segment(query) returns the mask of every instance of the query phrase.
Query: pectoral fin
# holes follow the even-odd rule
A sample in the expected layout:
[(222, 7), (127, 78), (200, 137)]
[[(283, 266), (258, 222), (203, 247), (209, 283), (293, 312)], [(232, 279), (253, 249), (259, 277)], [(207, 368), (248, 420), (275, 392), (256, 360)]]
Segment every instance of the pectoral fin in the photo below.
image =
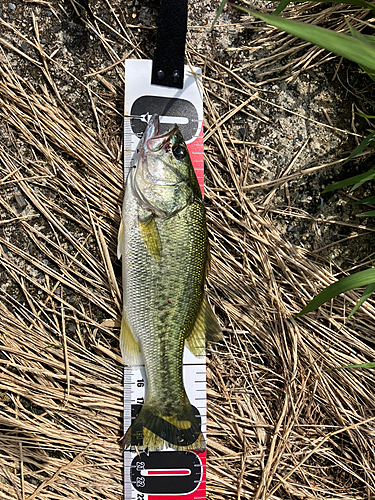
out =
[(117, 258), (119, 259), (121, 258), (123, 253), (124, 237), (124, 226), (122, 220), (121, 221), (118, 234), (117, 253)]
[(139, 342), (135, 338), (127, 321), (125, 315), (123, 315), (121, 323), (120, 346), (121, 351), (123, 360), (126, 365), (131, 366), (138, 365), (143, 363), (141, 348)]
[(204, 295), (203, 301), (192, 330), (189, 336), (185, 340), (187, 346), (194, 356), (200, 357), (205, 355), (205, 343), (219, 341), (222, 339), (222, 333), (220, 327), (208, 301), (206, 295)]
[(161, 243), (159, 234), (157, 226), (154, 217), (146, 218), (145, 221), (138, 219), (138, 223), (142, 240), (147, 248), (150, 255), (156, 260), (160, 260), (161, 252)]

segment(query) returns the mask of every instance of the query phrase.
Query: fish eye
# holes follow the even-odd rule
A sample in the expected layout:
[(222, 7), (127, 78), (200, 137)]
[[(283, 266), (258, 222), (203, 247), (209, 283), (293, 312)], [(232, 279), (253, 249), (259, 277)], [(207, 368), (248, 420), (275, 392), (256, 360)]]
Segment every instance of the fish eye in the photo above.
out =
[(173, 153), (175, 157), (175, 158), (180, 160), (184, 158), (186, 155), (186, 149), (180, 145), (178, 145), (173, 149)]

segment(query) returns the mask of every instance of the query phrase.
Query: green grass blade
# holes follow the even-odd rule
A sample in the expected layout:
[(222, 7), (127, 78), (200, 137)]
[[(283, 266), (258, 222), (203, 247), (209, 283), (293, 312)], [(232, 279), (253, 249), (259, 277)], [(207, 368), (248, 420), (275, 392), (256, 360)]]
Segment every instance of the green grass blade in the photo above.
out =
[(312, 2), (317, 3), (317, 2), (322, 3), (336, 3), (352, 5), (358, 6), (372, 10), (374, 10), (375, 9), (375, 5), (372, 4), (363, 0), (299, 0), (298, 3)]
[(324, 48), (357, 63), (375, 71), (375, 47), (369, 43), (344, 34), (316, 26), (292, 20), (286, 19), (273, 15), (265, 14), (242, 7), (234, 6), (245, 12), (261, 19), (265, 22), (289, 33), (302, 39)]
[[(372, 180), (373, 178), (372, 174), (370, 174), (368, 173), (370, 172), (367, 172), (363, 175), (365, 175), (365, 178), (364, 178), (359, 181), (354, 185), (353, 186), (350, 190), (350, 192), (352, 192), (354, 191), (363, 184), (363, 183), (369, 181), (367, 180)], [(368, 174), (370, 175), (368, 175), (366, 178), (366, 174)], [(372, 170), (371, 168), (370, 170)]]
[(273, 15), (277, 15), (281, 13), (287, 6), (291, 1), (292, 0), (281, 0), (279, 4), (273, 13)]
[(347, 321), (348, 321), (351, 317), (367, 299), (371, 296), (374, 291), (375, 293), (375, 283), (370, 283), (366, 288), (363, 294), (358, 302), (348, 316)]
[(360, 67), (374, 82), (375, 80), (375, 71), (362, 65), (360, 65)]
[[(364, 35), (350, 26), (349, 25), (351, 35), (356, 38), (360, 40), (374, 44), (375, 42), (375, 38), (372, 36)], [(372, 70), (362, 65), (360, 65), (361, 69), (373, 80), (375, 80), (375, 71)]]
[(364, 217), (370, 217), (375, 216), (375, 210), (373, 211), (371, 211), (359, 214), (359, 216)]
[[(375, 37), (370, 35), (364, 35), (350, 26), (351, 35), (360, 40), (366, 41), (374, 45), (375, 43)], [(372, 70), (362, 65), (360, 65), (361, 69), (363, 69), (368, 76), (373, 80), (375, 80), (375, 71)]]
[(364, 150), (367, 146), (371, 144), (371, 143), (375, 138), (375, 133), (372, 132), (367, 136), (363, 140), (355, 149), (351, 154), (347, 160), (343, 163), (343, 165), (348, 162), (353, 158)]
[(371, 196), (373, 197), (370, 197), (354, 202), (354, 204), (375, 204), (375, 196)]
[(363, 140), (354, 150), (345, 162), (343, 162), (342, 166), (348, 162), (363, 151), (365, 148), (371, 144), (371, 142), (375, 140), (375, 133), (371, 132), (368, 136), (366, 136)]
[(331, 192), (331, 191), (345, 187), (353, 185), (359, 185), (366, 181), (371, 180), (375, 177), (375, 167), (373, 167), (368, 171), (366, 172), (335, 183), (328, 186), (323, 190), (323, 193)]
[(348, 369), (360, 369), (375, 368), (375, 363), (373, 362), (368, 362), (370, 363), (366, 363), (350, 365), (335, 367), (329, 369), (329, 370)]
[(368, 115), (357, 112), (356, 114), (359, 116), (370, 119), (375, 119), (375, 116)]
[(223, 10), (227, 2), (227, 0), (222, 0), (217, 11), (214, 19), (212, 23), (211, 28), (213, 28), (213, 27)]
[(364, 35), (360, 32), (356, 30), (350, 25), (349, 24), (349, 29), (352, 36), (358, 39), (365, 41), (365, 39)]
[[(353, 28), (349, 25), (349, 28), (352, 35), (353, 36), (356, 38), (361, 39), (364, 41), (368, 41), (370, 43), (375, 44), (375, 37), (372, 35), (365, 35), (358, 31)], [(375, 6), (372, 7), (375, 8)]]
[(326, 302), (339, 295), (348, 291), (362, 286), (366, 286), (371, 283), (375, 283), (375, 268), (365, 270), (344, 278), (326, 288), (321, 292), (304, 308), (295, 316), (298, 317), (303, 315), (316, 309)]

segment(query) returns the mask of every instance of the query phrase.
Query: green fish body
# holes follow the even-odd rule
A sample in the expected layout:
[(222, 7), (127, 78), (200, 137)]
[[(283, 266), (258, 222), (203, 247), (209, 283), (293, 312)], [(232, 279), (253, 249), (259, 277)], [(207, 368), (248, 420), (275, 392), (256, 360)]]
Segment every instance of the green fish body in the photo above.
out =
[(177, 449), (201, 449), (205, 447), (204, 439), (184, 388), (182, 373), (182, 360), (185, 342), (194, 355), (204, 356), (206, 338), (210, 341), (220, 339), (220, 330), (204, 292), (204, 284), (209, 261), (209, 255), (205, 215), (201, 192), (186, 146), (177, 125), (163, 135), (158, 135), (159, 123), (158, 117), (154, 115), (149, 122), (139, 146), (138, 158), (127, 179), (117, 253), (122, 256), (124, 300), (120, 345), (125, 364), (132, 366), (145, 363), (147, 378), (147, 390), (143, 407), (124, 437), (125, 447), (135, 443), (139, 449), (157, 450), (167, 446)]

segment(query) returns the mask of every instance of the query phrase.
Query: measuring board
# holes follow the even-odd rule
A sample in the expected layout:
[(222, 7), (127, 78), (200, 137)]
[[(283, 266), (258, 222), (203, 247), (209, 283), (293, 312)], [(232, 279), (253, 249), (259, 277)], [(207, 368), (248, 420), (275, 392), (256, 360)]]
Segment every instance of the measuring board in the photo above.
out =
[[(125, 109), (124, 132), (124, 179), (126, 180), (135, 156), (138, 143), (152, 114), (158, 114), (160, 119), (160, 134), (164, 133), (177, 123), (186, 143), (202, 192), (204, 184), (203, 145), (203, 101), (202, 97), (200, 69), (185, 66), (184, 85), (182, 89), (177, 89), (151, 84), (152, 60), (125, 60)], [(142, 452), (138, 454), (132, 449), (124, 451), (124, 500), (175, 500), (179, 498), (186, 500), (194, 500), (205, 499), (206, 487), (206, 451), (176, 451), (170, 448), (159, 451)], [(185, 348), (183, 362), (183, 376), (186, 392), (201, 425), (201, 429), (206, 442), (206, 369), (205, 358), (197, 358)], [(144, 400), (147, 382), (144, 366), (124, 367), (124, 430), (126, 431), (139, 411)]]

